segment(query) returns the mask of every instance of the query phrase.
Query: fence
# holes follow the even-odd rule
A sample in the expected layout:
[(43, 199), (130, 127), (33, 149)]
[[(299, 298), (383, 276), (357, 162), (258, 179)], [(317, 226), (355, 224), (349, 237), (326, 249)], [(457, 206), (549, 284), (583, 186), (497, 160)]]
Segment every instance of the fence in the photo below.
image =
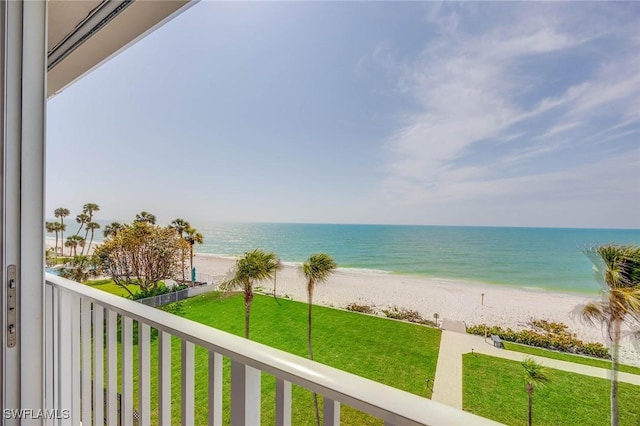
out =
[(137, 302), (153, 307), (161, 306), (179, 301), (191, 297), (208, 292), (213, 291), (217, 289), (220, 278), (205, 274), (198, 274), (197, 279), (198, 282), (206, 282), (207, 284), (192, 287), (174, 292), (137, 300)]

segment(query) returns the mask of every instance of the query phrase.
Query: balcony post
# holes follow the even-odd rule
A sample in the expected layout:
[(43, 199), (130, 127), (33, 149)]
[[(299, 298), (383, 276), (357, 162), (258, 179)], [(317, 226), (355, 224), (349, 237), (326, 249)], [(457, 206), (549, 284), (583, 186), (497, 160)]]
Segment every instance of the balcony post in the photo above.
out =
[(223, 397), (222, 393), (223, 387), (223, 362), (222, 355), (214, 352), (209, 352), (209, 387), (208, 391), (209, 405), (209, 411), (208, 415), (209, 419), (209, 426), (222, 426), (222, 407)]
[(181, 360), (182, 386), (182, 398), (181, 402), (182, 422), (183, 425), (194, 425), (194, 407), (195, 403), (194, 394), (194, 386), (195, 382), (194, 377), (194, 344), (185, 340), (182, 340), (182, 356)]
[(291, 390), (292, 388), (291, 383), (283, 379), (278, 378), (276, 381), (276, 426), (291, 426), (291, 405), (292, 401)]
[(121, 421), (122, 426), (133, 426), (133, 338), (133, 321), (129, 316), (121, 316), (121, 329), (122, 365), (121, 369), (122, 375), (122, 393), (120, 409)]
[(117, 374), (117, 313), (111, 310), (107, 310), (107, 396), (106, 411), (107, 425), (118, 424), (117, 413), (117, 395), (118, 391)]
[(171, 334), (159, 330), (158, 353), (159, 354), (158, 361), (158, 404), (159, 426), (171, 426)]
[(340, 403), (324, 396), (323, 401), (323, 426), (340, 426)]
[(261, 378), (260, 371), (241, 362), (232, 359), (231, 364), (231, 426), (257, 425), (260, 424)]

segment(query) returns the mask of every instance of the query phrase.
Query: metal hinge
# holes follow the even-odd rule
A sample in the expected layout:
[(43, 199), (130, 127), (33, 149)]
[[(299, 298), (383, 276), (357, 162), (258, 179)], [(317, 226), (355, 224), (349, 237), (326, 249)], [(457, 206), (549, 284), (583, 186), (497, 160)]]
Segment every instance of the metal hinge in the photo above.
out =
[(7, 269), (7, 275), (8, 279), (7, 286), (7, 346), (11, 348), (15, 347), (17, 343), (17, 334), (18, 330), (17, 323), (17, 294), (18, 282), (17, 269), (15, 265), (9, 265)]

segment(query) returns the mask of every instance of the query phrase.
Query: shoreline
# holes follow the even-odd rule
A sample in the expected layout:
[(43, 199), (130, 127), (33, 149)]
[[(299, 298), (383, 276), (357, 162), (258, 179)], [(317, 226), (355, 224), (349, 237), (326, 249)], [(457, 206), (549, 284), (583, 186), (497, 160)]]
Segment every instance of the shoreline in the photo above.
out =
[[(436, 312), (440, 319), (463, 321), (469, 326), (483, 323), (516, 329), (525, 328), (534, 318), (564, 323), (580, 339), (586, 342), (607, 343), (601, 328), (586, 325), (572, 312), (582, 305), (598, 298), (598, 294), (584, 294), (561, 292), (542, 289), (537, 290), (475, 282), (466, 282), (448, 279), (436, 279), (358, 269), (339, 268), (326, 282), (316, 286), (314, 293), (314, 304), (343, 308), (352, 303), (372, 306), (379, 314), (384, 309), (396, 307), (417, 311), (425, 319), (432, 320)], [(276, 275), (277, 295), (283, 297), (287, 296), (296, 301), (307, 302), (306, 282), (295, 262), (283, 262), (283, 267)], [(194, 264), (198, 272), (218, 276), (226, 276), (235, 264), (236, 257), (222, 256), (206, 253), (195, 253)], [(640, 366), (640, 348), (634, 348), (629, 338), (621, 343), (621, 361)], [(267, 293), (272, 293), (274, 283), (270, 281), (255, 284)]]

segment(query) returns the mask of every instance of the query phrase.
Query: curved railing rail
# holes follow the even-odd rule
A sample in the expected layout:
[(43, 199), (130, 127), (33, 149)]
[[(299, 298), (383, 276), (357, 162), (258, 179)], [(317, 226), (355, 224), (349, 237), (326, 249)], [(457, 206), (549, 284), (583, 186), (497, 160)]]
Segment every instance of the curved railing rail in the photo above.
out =
[[(138, 322), (138, 410), (142, 426), (150, 423), (150, 328), (158, 329), (158, 423), (171, 424), (171, 335), (182, 340), (181, 411), (183, 425), (194, 425), (194, 344), (209, 351), (208, 373), (209, 377), (209, 425), (222, 425), (222, 356), (231, 359), (231, 425), (260, 425), (260, 371), (276, 377), (276, 425), (291, 424), (291, 383), (324, 396), (324, 425), (339, 425), (340, 404), (345, 404), (384, 420), (386, 425), (497, 425), (493, 421), (303, 358), (99, 290), (46, 273), (46, 303), (47, 347), (52, 349), (47, 359), (47, 400), (50, 407), (60, 410), (70, 410), (69, 424), (103, 424), (133, 424), (133, 320)], [(120, 417), (117, 409), (118, 373), (120, 377), (122, 398)], [(118, 349), (118, 315), (121, 329), (121, 349)], [(121, 363), (121, 372), (116, 368)]]

